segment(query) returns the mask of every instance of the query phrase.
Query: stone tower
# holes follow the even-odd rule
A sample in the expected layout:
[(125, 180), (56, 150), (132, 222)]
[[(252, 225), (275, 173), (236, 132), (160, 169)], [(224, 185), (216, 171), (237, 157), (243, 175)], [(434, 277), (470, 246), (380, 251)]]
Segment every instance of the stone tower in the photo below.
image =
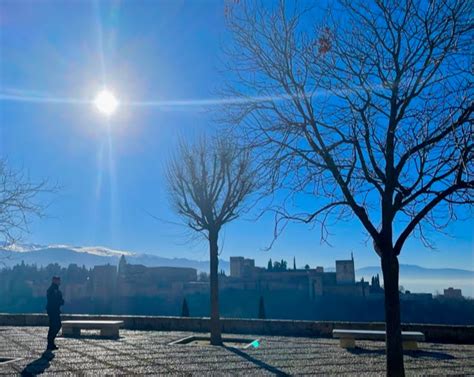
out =
[(349, 260), (342, 260), (336, 261), (336, 281), (338, 285), (351, 284), (355, 284), (355, 276), (354, 261), (353, 257)]

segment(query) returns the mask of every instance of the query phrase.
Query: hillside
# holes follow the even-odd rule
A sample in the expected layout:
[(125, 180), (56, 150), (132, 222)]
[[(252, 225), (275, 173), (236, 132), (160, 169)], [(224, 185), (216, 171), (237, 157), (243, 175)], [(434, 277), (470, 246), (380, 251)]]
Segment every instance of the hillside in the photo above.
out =
[[(7, 248), (0, 248), (0, 267), (5, 266), (9, 267), (23, 262), (27, 264), (35, 264), (39, 266), (43, 266), (53, 263), (57, 263), (64, 267), (72, 263), (90, 268), (96, 265), (111, 264), (117, 264), (120, 257), (124, 255), (129, 263), (150, 266), (189, 267), (205, 272), (209, 272), (209, 262), (180, 258), (167, 258), (151, 254), (109, 249), (104, 247), (90, 247), (59, 245), (51, 245), (47, 246), (31, 244), (27, 245), (17, 245)], [(461, 288), (464, 295), (474, 297), (474, 271), (446, 268), (435, 269), (422, 267), (414, 265), (402, 265), (400, 267), (400, 283), (404, 288), (413, 292), (443, 293), (443, 289), (450, 287)], [(369, 282), (372, 277), (378, 273), (383, 283), (383, 278), (380, 267), (371, 266), (361, 268), (356, 270), (356, 280), (364, 279)], [(229, 273), (230, 266), (228, 261), (220, 260), (219, 268)], [(326, 268), (325, 271), (334, 271), (334, 268)]]
[[(465, 296), (474, 297), (474, 271), (460, 269), (444, 268), (427, 268), (414, 265), (410, 265), (400, 264), (400, 285), (406, 289), (415, 292), (442, 293), (444, 289), (449, 287), (460, 288)], [(382, 284), (383, 280), (382, 272), (380, 267), (365, 267), (356, 270), (356, 277), (359, 281), (362, 277), (368, 282), (373, 275), (379, 274)]]
[[(13, 248), (0, 248), (0, 265), (8, 267), (21, 263), (22, 261), (26, 264), (35, 264), (39, 266), (43, 266), (53, 263), (57, 263), (62, 266), (67, 266), (72, 263), (90, 268), (96, 265), (111, 264), (117, 264), (120, 257), (124, 255), (129, 263), (136, 264), (142, 264), (146, 266), (188, 267), (195, 268), (199, 271), (209, 271), (209, 261), (200, 261), (182, 258), (166, 258), (150, 254), (125, 251), (114, 250), (102, 247), (83, 247), (60, 245), (52, 245), (48, 246), (36, 245), (20, 245)], [(229, 262), (220, 259), (220, 269), (229, 270)]]

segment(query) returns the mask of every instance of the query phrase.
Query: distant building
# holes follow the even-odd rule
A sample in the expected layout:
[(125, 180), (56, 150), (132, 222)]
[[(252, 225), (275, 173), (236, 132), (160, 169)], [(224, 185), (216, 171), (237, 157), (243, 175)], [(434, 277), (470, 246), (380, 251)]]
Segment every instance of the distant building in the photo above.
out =
[(115, 295), (116, 284), (117, 276), (117, 267), (113, 265), (102, 265), (98, 266), (94, 266), (91, 273), (92, 293), (92, 297), (103, 299), (109, 299)]
[(243, 257), (230, 257), (230, 277), (240, 278), (251, 277), (254, 271), (255, 267), (255, 261), (252, 259), (247, 259)]
[[(108, 264), (94, 266), (87, 277), (80, 278), (80, 268), (72, 263), (68, 268), (69, 280), (65, 280), (62, 289), (67, 301), (89, 297), (102, 301), (109, 301), (116, 297), (138, 297), (169, 296), (179, 296), (191, 291), (203, 292), (203, 284), (191, 285), (197, 282), (197, 270), (193, 268), (163, 267), (149, 267), (142, 265), (129, 264), (123, 255), (119, 261), (118, 266)], [(32, 281), (27, 281), (34, 297), (44, 296), (49, 283), (49, 280), (40, 285)]]
[(462, 291), (461, 289), (455, 289), (451, 287), (447, 288), (449, 289), (444, 289), (444, 296), (445, 298), (454, 299), (461, 299), (463, 298)]
[[(255, 267), (255, 260), (241, 257), (230, 257), (230, 277), (226, 277), (220, 278), (220, 285), (221, 289), (236, 289), (265, 291), (288, 290), (304, 292), (308, 294), (310, 299), (315, 299), (321, 296), (350, 296), (363, 297), (371, 294), (372, 289), (368, 282), (363, 281), (355, 282), (355, 276), (354, 259), (336, 261), (336, 272), (324, 272), (323, 267), (317, 267), (314, 269), (290, 269), (277, 271), (258, 267)], [(383, 290), (379, 286), (374, 288), (374, 291), (378, 293)]]
[(44, 282), (44, 284), (39, 284), (36, 282), (32, 280), (26, 280), (25, 282), (26, 284), (31, 290), (32, 297), (41, 297), (45, 296), (48, 285), (48, 282)]
[(429, 301), (433, 299), (433, 295), (430, 293), (412, 293), (409, 291), (405, 291), (405, 293), (401, 294), (400, 295), (400, 300), (403, 301), (419, 301), (417, 302), (424, 301)]
[(63, 291), (65, 299), (65, 300), (86, 298), (90, 296), (90, 291), (89, 293), (88, 285), (83, 283), (69, 283), (64, 286)]
[(342, 260), (336, 261), (336, 281), (338, 285), (346, 285), (344, 284), (353, 285), (355, 282), (355, 277), (354, 260), (351, 254), (351, 260)]
[(124, 297), (166, 295), (173, 296), (182, 294), (184, 287), (188, 283), (197, 281), (197, 270), (193, 268), (165, 267), (147, 267), (143, 265), (136, 265), (127, 263), (123, 255), (119, 262), (118, 271), (116, 275), (116, 295)]

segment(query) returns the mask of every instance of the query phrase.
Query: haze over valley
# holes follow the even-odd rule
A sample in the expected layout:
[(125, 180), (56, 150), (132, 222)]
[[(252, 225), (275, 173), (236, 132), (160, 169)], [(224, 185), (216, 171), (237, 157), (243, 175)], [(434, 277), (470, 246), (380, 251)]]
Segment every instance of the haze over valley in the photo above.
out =
[[(167, 267), (187, 267), (194, 268), (200, 272), (209, 272), (209, 261), (183, 258), (169, 258), (149, 253), (140, 253), (132, 251), (116, 250), (104, 247), (89, 246), (49, 245), (25, 244), (20, 244), (13, 247), (5, 248), (0, 248), (0, 267), (11, 267), (20, 263), (35, 264), (39, 267), (54, 263), (66, 267), (70, 264), (75, 264), (89, 268), (99, 265), (111, 264), (116, 265), (123, 254), (131, 264), (141, 264), (148, 267), (162, 266)], [(413, 292), (424, 292), (434, 294), (441, 293), (448, 287), (460, 288), (466, 297), (474, 297), (474, 271), (465, 269), (443, 268), (427, 268), (416, 265), (400, 264), (400, 284), (403, 289)], [(377, 266), (358, 266), (356, 261), (356, 280), (363, 279), (370, 282), (371, 277), (379, 274), (382, 280), (381, 268)], [(219, 269), (229, 274), (230, 270), (228, 258), (234, 255), (230, 255), (219, 260)], [(334, 266), (323, 266), (325, 271), (334, 271)], [(268, 254), (275, 260), (279, 260), (278, 255)]]

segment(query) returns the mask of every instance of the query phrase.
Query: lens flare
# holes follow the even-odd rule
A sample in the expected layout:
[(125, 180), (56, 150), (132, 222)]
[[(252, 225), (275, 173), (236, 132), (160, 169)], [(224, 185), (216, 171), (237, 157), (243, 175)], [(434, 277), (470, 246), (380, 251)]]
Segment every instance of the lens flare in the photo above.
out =
[(104, 89), (97, 94), (94, 100), (94, 104), (98, 111), (108, 116), (112, 115), (116, 111), (119, 104), (118, 100), (116, 98), (113, 93), (108, 90)]

